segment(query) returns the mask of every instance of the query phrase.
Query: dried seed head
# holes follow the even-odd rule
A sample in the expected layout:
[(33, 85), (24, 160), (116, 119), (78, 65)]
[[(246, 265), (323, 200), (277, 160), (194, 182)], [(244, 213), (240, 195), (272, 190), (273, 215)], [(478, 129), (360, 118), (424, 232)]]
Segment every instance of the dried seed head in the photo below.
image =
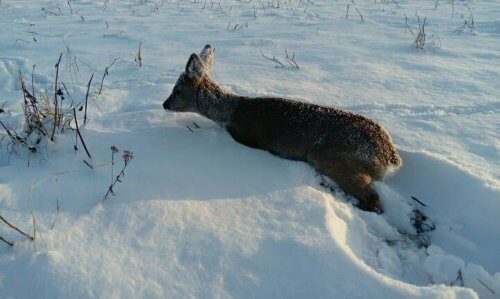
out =
[(113, 153), (118, 153), (119, 152), (119, 148), (117, 148), (117, 147), (113, 145), (114, 146), (110, 146), (112, 147), (110, 148)]
[(133, 153), (133, 152), (125, 150), (123, 152), (123, 157), (125, 164), (129, 164), (127, 163), (132, 160), (134, 158)]

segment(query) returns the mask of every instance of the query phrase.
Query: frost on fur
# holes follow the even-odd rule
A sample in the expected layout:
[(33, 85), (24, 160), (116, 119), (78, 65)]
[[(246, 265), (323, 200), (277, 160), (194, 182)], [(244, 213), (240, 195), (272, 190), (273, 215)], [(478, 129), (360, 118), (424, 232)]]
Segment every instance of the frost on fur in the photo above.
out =
[(199, 56), (202, 61), (204, 65), (205, 70), (208, 74), (211, 70), (214, 62), (214, 55), (215, 49), (210, 46), (212, 45), (207, 44), (200, 53)]
[(163, 104), (164, 109), (182, 112), (195, 112), (223, 125), (235, 140), (250, 147), (266, 150), (283, 158), (308, 162), (321, 173), (325, 174), (338, 183), (344, 191), (358, 198), (361, 202), (360, 207), (366, 210), (381, 212), (378, 194), (371, 186), (373, 181), (382, 179), (388, 168), (400, 165), (401, 160), (387, 132), (379, 125), (364, 116), (333, 108), (283, 98), (261, 97), (246, 97), (230, 93), (222, 89), (207, 73), (201, 58), (208, 59), (210, 65), (213, 61), (213, 50), (208, 44), (202, 51), (200, 56), (192, 54), (187, 62), (185, 74), (181, 74), (171, 94)]

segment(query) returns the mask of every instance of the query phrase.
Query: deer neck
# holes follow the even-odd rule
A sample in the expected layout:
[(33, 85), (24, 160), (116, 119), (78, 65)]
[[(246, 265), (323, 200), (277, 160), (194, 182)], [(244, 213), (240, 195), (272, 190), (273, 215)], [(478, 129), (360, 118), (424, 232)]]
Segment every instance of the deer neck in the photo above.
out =
[(218, 123), (224, 124), (229, 122), (233, 113), (242, 97), (225, 91), (213, 81), (208, 78), (205, 81), (198, 85), (198, 89), (196, 93), (197, 98), (196, 100), (198, 112), (204, 116)]

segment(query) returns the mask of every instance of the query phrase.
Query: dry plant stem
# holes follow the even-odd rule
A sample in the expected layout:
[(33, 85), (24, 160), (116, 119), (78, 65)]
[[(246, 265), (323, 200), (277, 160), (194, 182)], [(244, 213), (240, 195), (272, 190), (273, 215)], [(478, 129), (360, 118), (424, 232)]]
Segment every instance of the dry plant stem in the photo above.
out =
[(15, 230), (24, 236), (32, 241), (34, 240), (33, 236), (23, 231), (8, 221), (0, 214), (0, 220), (6, 224), (6, 225)]
[(63, 86), (64, 90), (66, 93), (66, 95), (68, 95), (72, 102), (73, 104), (73, 99), (65, 83), (63, 82), (61, 82), (62, 86)]
[(114, 195), (113, 187), (117, 184), (116, 183), (120, 181), (119, 177), (120, 178), (123, 174), (124, 175), (125, 168), (126, 168), (128, 164), (126, 163), (125, 163), (122, 169), (119, 174), (115, 177), (113, 182), (112, 183), (109, 187), (107, 192), (103, 200), (107, 200), (109, 195), (112, 194)]
[(42, 233), (37, 230), (37, 224), (34, 212), (32, 205), (32, 199), (33, 184), (31, 184), (30, 187), (30, 211), (32, 219), (33, 229), (33, 238), (34, 236), (33, 245), (33, 252), (36, 253), (36, 249), (37, 231), (42, 243), (47, 251), (48, 251), (48, 249), (47, 245), (44, 240), (43, 237)]
[(9, 129), (4, 125), (2, 121), (0, 121), (0, 124), (4, 129), (7, 133), (9, 137), (10, 137), (12, 142), (15, 143), (16, 141), (14, 137), (11, 133)]
[(114, 167), (115, 163), (114, 158), (115, 154), (118, 153), (119, 150), (115, 147), (113, 146), (111, 149), (112, 153), (111, 166), (111, 184), (113, 184), (114, 176)]
[(418, 49), (422, 49), (425, 47), (426, 43), (426, 35), (425, 31), (426, 23), (426, 18), (425, 16), (422, 25), (419, 25), (419, 31), (417, 35), (415, 40), (415, 44)]
[(50, 228), (50, 230), (53, 230), (54, 227), (59, 215), (60, 211), (60, 195), (61, 191), (60, 189), (59, 178), (57, 177), (54, 179), (56, 180), (57, 190), (56, 208), (56, 214)]
[[(274, 56), (271, 58), (267, 56), (260, 50), (259, 50), (262, 56), (263, 57), (268, 60), (272, 61), (279, 65), (280, 66), (279, 67), (284, 68), (285, 68), (285, 65), (281, 62)], [(278, 67), (278, 66), (275, 66), (277, 67)]]
[(83, 160), (84, 164), (86, 164), (90, 169), (94, 169), (94, 167), (85, 160)]
[(413, 37), (415, 36), (411, 27), (409, 26), (408, 21), (408, 16), (407, 18), (406, 14), (404, 14), (405, 19), (406, 29), (407, 30), (411, 33)]
[(142, 66), (142, 62), (141, 51), (142, 41), (140, 41), (140, 42), (137, 55), (136, 60), (138, 67), (141, 68)]
[(102, 93), (103, 83), (106, 76), (109, 75), (109, 68), (111, 68), (114, 64), (116, 62), (117, 58), (115, 58), (111, 64), (105, 68), (105, 69), (101, 82), (98, 94), (100, 95)]
[(33, 186), (31, 183), (30, 188), (30, 213), (32, 218), (33, 232), (33, 251), (35, 254), (36, 250), (36, 240), (37, 234), (36, 236), (37, 231), (36, 226), (36, 221), (32, 207), (32, 196)]
[(295, 60), (295, 51), (292, 55), (292, 57), (290, 57), (287, 51), (287, 49), (285, 49), (285, 53), (286, 57), (285, 58), (286, 60), (289, 64), (297, 69), (299, 69), (299, 67)]
[(411, 196), (412, 199), (417, 202), (421, 205), (425, 207), (426, 207), (428, 206), (417, 198), (413, 196)]
[(58, 197), (56, 204), (56, 214), (54, 219), (51, 225), (50, 230), (53, 230), (54, 227), (59, 215), (60, 211), (60, 202)]
[(68, 0), (67, 3), (70, 9), (70, 14), (73, 15), (73, 12), (70, 0)]
[(36, 65), (33, 65), (31, 77), (32, 93), (32, 95), (35, 95), (34, 82), (34, 73)]
[[(37, 105), (38, 100), (34, 97), (34, 92), (30, 94), (25, 85), (24, 78), (20, 70), (19, 72), (19, 78), (23, 95), (25, 106), (24, 112), (25, 114), (25, 119), (28, 120), (29, 118), (29, 114), (34, 115), (37, 119), (39, 124), (38, 129), (42, 129), (41, 131), (43, 135), (48, 135), (48, 133), (46, 129), (43, 125), (43, 120), (42, 122), (43, 115), (40, 111)], [(28, 98), (31, 107), (34, 111), (32, 112), (27, 111), (28, 107)]]
[(54, 141), (54, 137), (56, 130), (57, 125), (58, 127), (58, 108), (58, 98), (57, 100), (58, 91), (57, 93), (58, 87), (58, 79), (59, 67), (62, 56), (61, 52), (58, 61), (55, 66), (56, 70), (56, 74), (54, 86), (54, 120), (53, 129), (51, 137), (51, 141)]
[(452, 19), (454, 18), (455, 8), (455, 0), (450, 0), (450, 2), (452, 6), (452, 13), (451, 17)]
[(90, 87), (94, 74), (93, 72), (91, 76), (91, 77), (87, 85), (87, 89), (85, 98), (84, 107), (84, 126), (86, 125), (87, 121), (87, 113), (88, 99)]
[(483, 282), (478, 278), (476, 279), (487, 289), (494, 295), (496, 294), (494, 291)]
[(89, 158), (92, 159), (91, 155), (90, 154), (82, 136), (80, 132), (77, 120), (76, 112), (76, 108), (73, 108), (73, 112), (76, 128), (77, 134), (79, 137), (86, 152)]
[(462, 271), (460, 268), (457, 273), (457, 277), (455, 281), (451, 283), (451, 286), (455, 285), (462, 286), (463, 288), (464, 284)]
[(361, 19), (361, 23), (364, 23), (364, 19), (362, 14), (360, 12), (356, 6), (355, 9), (358, 13)]
[(15, 245), (13, 243), (8, 241), (2, 237), (0, 235), (0, 241), (2, 241), (9, 245), (9, 246), (13, 247)]

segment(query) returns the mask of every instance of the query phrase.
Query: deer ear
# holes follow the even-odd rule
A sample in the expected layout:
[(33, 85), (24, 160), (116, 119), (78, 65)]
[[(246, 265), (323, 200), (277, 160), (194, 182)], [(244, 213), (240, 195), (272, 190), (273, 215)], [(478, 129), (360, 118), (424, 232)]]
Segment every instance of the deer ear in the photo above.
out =
[(205, 71), (203, 62), (202, 62), (200, 58), (197, 54), (193, 53), (190, 57), (186, 65), (185, 73), (186, 73), (188, 77), (195, 80), (199, 80), (203, 75)]
[(207, 44), (200, 53), (199, 55), (205, 67), (206, 72), (209, 73), (212, 68), (214, 60), (214, 56), (215, 50), (210, 44)]

